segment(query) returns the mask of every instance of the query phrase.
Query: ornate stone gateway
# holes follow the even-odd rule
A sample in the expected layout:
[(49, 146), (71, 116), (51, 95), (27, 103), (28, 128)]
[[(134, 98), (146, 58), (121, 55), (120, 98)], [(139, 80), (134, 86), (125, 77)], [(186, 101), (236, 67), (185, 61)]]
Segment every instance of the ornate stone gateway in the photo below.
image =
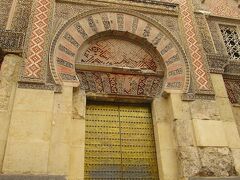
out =
[[(54, 80), (56, 84), (77, 87), (86, 79), (86, 82), (92, 81), (96, 84), (96, 79), (103, 79), (102, 75), (88, 74), (88, 76), (97, 76), (93, 78), (81, 78), (87, 75), (85, 72), (79, 78), (76, 69), (85, 70), (89, 70), (87, 66), (101, 66), (114, 67), (107, 70), (117, 72), (118, 68), (130, 68), (131, 72), (138, 73), (132, 70), (133, 67), (145, 74), (150, 72), (158, 74), (159, 70), (159, 63), (162, 62), (162, 66), (165, 70), (165, 81), (162, 88), (164, 91), (173, 90), (185, 93), (189, 91), (190, 79), (189, 63), (181, 46), (178, 41), (166, 28), (147, 17), (134, 11), (115, 8), (102, 8), (92, 10), (74, 17), (64, 24), (61, 29), (57, 32), (51, 45), (49, 57), (49, 65)], [(143, 95), (155, 95), (155, 92), (148, 92)], [(152, 77), (148, 81), (160, 81)], [(134, 77), (130, 76), (122, 79), (129, 79)], [(140, 82), (141, 78), (133, 82)], [(154, 84), (163, 84), (154, 82), (150, 84)], [(97, 93), (102, 90), (96, 89)], [(134, 92), (133, 95), (140, 95)], [(105, 36), (106, 39), (100, 39)], [(154, 50), (155, 53), (149, 52)], [(121, 87), (121, 83), (117, 83)], [(150, 50), (146, 49), (147, 46)], [(91, 67), (92, 69), (97, 67)], [(160, 57), (155, 57), (157, 55)]]
[(140, 179), (159, 179), (155, 147), (154, 134), (150, 108), (147, 106), (136, 106), (113, 104), (98, 104), (92, 103), (87, 105), (86, 120), (86, 131), (85, 154), (85, 179)]

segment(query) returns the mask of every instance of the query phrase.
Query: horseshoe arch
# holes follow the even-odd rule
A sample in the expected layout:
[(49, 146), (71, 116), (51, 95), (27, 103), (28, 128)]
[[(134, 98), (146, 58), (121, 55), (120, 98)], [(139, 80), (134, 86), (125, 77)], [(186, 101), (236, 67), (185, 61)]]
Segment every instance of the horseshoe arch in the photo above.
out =
[(131, 10), (127, 10), (110, 8), (103, 8), (89, 11), (76, 16), (71, 19), (57, 32), (51, 45), (49, 60), (50, 69), (56, 84), (76, 87), (79, 86), (79, 82), (75, 68), (75, 64), (77, 56), (84, 42), (85, 42), (92, 37), (103, 32), (111, 31), (122, 32), (128, 32), (128, 33), (143, 39), (149, 43), (157, 50), (163, 61), (166, 69), (165, 78), (163, 89), (168, 90), (177, 90), (185, 93), (188, 92), (190, 81), (190, 68), (184, 51), (180, 44), (172, 34), (163, 26), (154, 20), (140, 13)]

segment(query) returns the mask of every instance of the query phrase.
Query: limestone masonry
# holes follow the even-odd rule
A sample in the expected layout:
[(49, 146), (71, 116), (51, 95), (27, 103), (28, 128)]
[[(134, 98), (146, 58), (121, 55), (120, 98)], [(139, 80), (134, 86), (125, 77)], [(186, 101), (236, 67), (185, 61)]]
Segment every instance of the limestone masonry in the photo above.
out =
[(0, 0), (0, 180), (61, 180), (108, 179), (212, 180), (240, 180), (240, 0)]

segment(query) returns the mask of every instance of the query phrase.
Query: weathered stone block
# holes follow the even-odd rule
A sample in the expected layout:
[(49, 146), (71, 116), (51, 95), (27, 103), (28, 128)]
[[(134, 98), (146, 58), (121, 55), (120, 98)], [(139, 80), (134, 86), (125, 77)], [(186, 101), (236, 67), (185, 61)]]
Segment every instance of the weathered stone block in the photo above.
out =
[(33, 142), (26, 142), (22, 141), (22, 142), (11, 140), (9, 140), (7, 145), (3, 166), (3, 173), (8, 174), (21, 174), (25, 173), (38, 174), (46, 174), (47, 172), (48, 163), (49, 143), (45, 142), (41, 142), (37, 141)]
[(11, 85), (13, 82), (17, 82), (18, 78), (19, 67), (21, 63), (22, 61), (23, 63), (23, 58), (19, 56), (12, 54), (7, 54), (4, 58), (4, 59), (1, 66), (1, 70), (0, 75), (1, 73), (0, 79), (1, 77), (1, 87), (10, 87), (7, 85)]
[(236, 123), (240, 126), (240, 106), (232, 106), (233, 113), (235, 118)]
[(202, 165), (201, 176), (206, 176), (221, 177), (225, 177), (237, 175), (234, 167), (233, 158), (230, 150), (227, 148), (206, 147), (207, 148), (201, 148), (199, 149), (199, 153)]
[(24, 110), (36, 112), (42, 111), (45, 112), (52, 112), (53, 110), (53, 101), (54, 93), (53, 91), (45, 90), (27, 89), (22, 89), (18, 88), (16, 92), (15, 100), (14, 105), (14, 110)]
[(48, 173), (50, 174), (67, 175), (69, 172), (70, 154), (70, 148), (69, 144), (61, 143), (52, 143), (50, 146), (49, 156), (48, 167)]
[(196, 100), (192, 102), (191, 101), (190, 106), (192, 119), (209, 120), (220, 120), (220, 114), (218, 110), (217, 105), (215, 101), (213, 101), (207, 100), (209, 101), (203, 100)]
[(7, 136), (8, 129), (9, 127), (10, 113), (9, 113), (5, 111), (4, 112), (0, 112), (0, 125), (1, 129), (0, 134), (0, 140), (6, 140)]
[(62, 89), (62, 93), (58, 94), (55, 94), (54, 97), (54, 113), (67, 113), (72, 114), (73, 98), (73, 88), (71, 87), (63, 86)]
[(240, 106), (232, 106), (233, 114), (234, 114), (235, 122), (236, 122), (239, 133), (240, 135)]
[(74, 119), (83, 119), (85, 118), (86, 102), (86, 96), (85, 91), (81, 90), (77, 89), (79, 90), (76, 90), (73, 94), (73, 115)]
[(169, 123), (163, 122), (158, 122), (155, 126), (155, 141), (159, 141), (160, 150), (161, 149), (173, 149), (174, 147), (174, 138), (172, 129)]
[(16, 83), (18, 78), (19, 70), (19, 65), (22, 60), (23, 60), (21, 57), (14, 55), (9, 54), (4, 57), (4, 61), (2, 63), (0, 73), (0, 111), (4, 112), (9, 110), (10, 102), (10, 97), (13, 93), (15, 90)]
[(15, 110), (12, 114), (10, 130), (9, 131), (9, 137), (16, 139), (14, 140), (25, 141), (35, 141), (33, 140), (42, 141), (49, 141), (50, 139), (51, 131), (51, 127), (52, 113), (46, 112), (34, 112), (30, 111)]
[(177, 159), (177, 155), (175, 150), (165, 149), (166, 150), (161, 150), (158, 155), (160, 157), (161, 171), (162, 169), (160, 176), (161, 174), (161, 179), (177, 180), (178, 178), (178, 168)]
[(217, 107), (218, 107), (220, 114), (222, 122), (223, 121), (234, 121), (234, 117), (232, 109), (230, 102), (228, 98), (216, 98)]
[(225, 132), (227, 141), (228, 142), (228, 146), (231, 148), (240, 148), (240, 138), (236, 123), (234, 122), (223, 122)]
[(223, 123), (221, 121), (205, 120), (195, 120), (197, 119), (193, 120), (195, 136), (197, 145), (200, 146), (228, 146), (228, 145), (224, 131)]
[(69, 143), (71, 139), (71, 124), (72, 118), (71, 114), (67, 113), (55, 113), (53, 114), (52, 131), (51, 138), (51, 142), (56, 143)]
[(72, 147), (71, 150), (70, 162), (70, 166), (69, 179), (71, 180), (80, 179), (84, 179), (84, 154), (85, 150), (84, 152), (84, 147)]
[(236, 172), (237, 170), (238, 175), (240, 175), (240, 149), (231, 149), (234, 162), (235, 168)]
[(180, 147), (178, 151), (178, 157), (180, 165), (180, 176), (183, 177), (189, 177), (198, 175), (201, 169), (201, 164), (200, 159), (198, 153), (198, 149), (195, 147)]
[(170, 107), (172, 110), (172, 119), (176, 120), (178, 119), (187, 120), (191, 120), (190, 109), (189, 104), (188, 102), (182, 101), (181, 96), (181, 94), (177, 94), (171, 93), (173, 94), (170, 94), (171, 105)]
[(168, 100), (161, 97), (157, 97), (159, 98), (154, 98), (153, 102), (152, 103), (152, 113), (153, 121), (154, 123), (161, 122), (168, 122), (169, 120), (169, 107)]
[(195, 144), (193, 129), (193, 122), (190, 120), (177, 120), (175, 121), (174, 122), (174, 128), (175, 134), (177, 141), (178, 146), (191, 146)]
[(5, 112), (0, 112), (0, 128), (1, 126), (0, 135), (0, 172), (1, 172), (3, 161), (4, 156), (5, 152), (5, 147), (7, 142), (8, 132), (9, 124), (10, 116), (9, 118), (9, 113)]
[(223, 78), (221, 74), (211, 74), (212, 83), (215, 91), (215, 96), (218, 97), (223, 97), (228, 98), (228, 96), (225, 86), (225, 82), (224, 84)]
[(72, 121), (71, 138), (71, 144), (72, 146), (83, 147), (85, 146), (85, 120), (77, 120), (73, 119)]
[(1, 169), (3, 164), (4, 152), (5, 154), (6, 141), (2, 140), (0, 140), (0, 171), (1, 173)]

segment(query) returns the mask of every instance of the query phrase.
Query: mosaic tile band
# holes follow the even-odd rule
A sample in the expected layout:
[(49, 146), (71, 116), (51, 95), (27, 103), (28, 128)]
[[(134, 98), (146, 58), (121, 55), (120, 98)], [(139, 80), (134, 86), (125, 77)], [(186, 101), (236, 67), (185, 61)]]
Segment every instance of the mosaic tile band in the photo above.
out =
[(47, 35), (49, 17), (49, 13), (51, 10), (51, 1), (49, 0), (37, 0), (36, 4), (32, 21), (33, 21), (32, 27), (32, 31), (29, 37), (30, 37), (30, 41), (28, 46), (27, 57), (25, 63), (25, 67), (24, 76), (30, 78), (34, 79), (38, 79), (41, 78), (41, 74), (44, 68), (43, 65), (43, 57), (44, 53), (45, 39)]
[(167, 2), (170, 2), (179, 3), (180, 7), (180, 13), (182, 17), (183, 25), (186, 38), (189, 51), (191, 57), (192, 63), (194, 69), (194, 73), (197, 85), (197, 89), (201, 91), (205, 91), (212, 90), (212, 86), (211, 84), (209, 75), (205, 66), (204, 58), (199, 46), (199, 43), (197, 38), (196, 31), (194, 28), (193, 19), (194, 18), (191, 12), (190, 5), (188, 4), (188, 0), (167, 0)]

